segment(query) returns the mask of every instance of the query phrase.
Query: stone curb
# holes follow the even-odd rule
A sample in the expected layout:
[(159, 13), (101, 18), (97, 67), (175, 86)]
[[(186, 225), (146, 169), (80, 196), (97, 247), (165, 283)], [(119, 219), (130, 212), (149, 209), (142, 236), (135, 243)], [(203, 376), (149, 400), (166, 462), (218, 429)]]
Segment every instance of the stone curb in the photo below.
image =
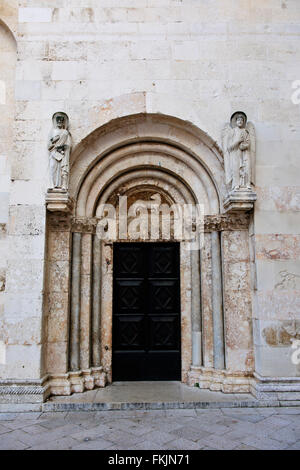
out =
[(183, 409), (207, 409), (230, 408), (250, 408), (261, 406), (265, 406), (269, 407), (278, 406), (278, 402), (272, 401), (263, 402), (249, 401), (245, 401), (243, 402), (147, 402), (127, 403), (123, 402), (115, 403), (45, 403), (42, 408), (45, 411), (99, 411), (103, 410), (107, 411), (112, 410), (160, 410)]
[(239, 401), (217, 402), (132, 402), (90, 403), (61, 403), (49, 402), (41, 404), (0, 404), (0, 413), (16, 412), (57, 412), (80, 411), (113, 411), (136, 410), (161, 410), (184, 409), (210, 409), (233, 408), (248, 408), (281, 407), (300, 407), (300, 401), (254, 400), (252, 401)]

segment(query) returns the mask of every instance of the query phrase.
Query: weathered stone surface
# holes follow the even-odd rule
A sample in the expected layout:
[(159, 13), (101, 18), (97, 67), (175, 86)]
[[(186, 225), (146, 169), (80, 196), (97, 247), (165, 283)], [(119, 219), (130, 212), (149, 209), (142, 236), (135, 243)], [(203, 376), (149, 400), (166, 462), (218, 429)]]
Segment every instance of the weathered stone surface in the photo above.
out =
[[(299, 173), (300, 124), (298, 75), (300, 10), (296, 1), (242, 2), (217, 1), (131, 0), (126, 6), (119, 0), (61, 0), (2, 0), (0, 8), (0, 315), (3, 320), (1, 334), (9, 346), (8, 363), (0, 366), (0, 376), (37, 379), (44, 371), (63, 375), (68, 372), (69, 310), (71, 282), (71, 232), (83, 233), (80, 285), (81, 303), (80, 366), (89, 371), (93, 271), (89, 238), (95, 232), (97, 208), (109, 192), (124, 191), (147, 184), (175, 200), (197, 201), (205, 206), (205, 244), (201, 253), (201, 315), (203, 367), (214, 367), (212, 254), (209, 247), (211, 233), (217, 231), (222, 239), (222, 306), (224, 315), (226, 368), (244, 373), (253, 371), (253, 341), (255, 345), (255, 369), (265, 376), (299, 376), (299, 368), (291, 363), (289, 340), (298, 334), (296, 324), (300, 312)], [(256, 208), (252, 214), (224, 213), (223, 203), (226, 193), (221, 136), (222, 126), (234, 112), (242, 110), (252, 120), (256, 133)], [(70, 164), (70, 196), (74, 199), (49, 200), (47, 217), (44, 196), (49, 184), (47, 143), (53, 114), (58, 110), (69, 115), (73, 146)], [(112, 265), (111, 245), (103, 248), (99, 277), (101, 281), (101, 359), (106, 374), (111, 378)], [(189, 380), (192, 343), (191, 307), (196, 290), (191, 275), (189, 256), (183, 253), (181, 262), (182, 342), (183, 381)], [(104, 371), (95, 380), (90, 373), (54, 380), (51, 386), (56, 393), (70, 393), (105, 382)], [(249, 202), (230, 201), (225, 209), (246, 211), (253, 207), (254, 197)], [(205, 384), (226, 388), (226, 380), (215, 372)], [(248, 387), (242, 380), (233, 386)], [(252, 339), (252, 319), (255, 325)]]

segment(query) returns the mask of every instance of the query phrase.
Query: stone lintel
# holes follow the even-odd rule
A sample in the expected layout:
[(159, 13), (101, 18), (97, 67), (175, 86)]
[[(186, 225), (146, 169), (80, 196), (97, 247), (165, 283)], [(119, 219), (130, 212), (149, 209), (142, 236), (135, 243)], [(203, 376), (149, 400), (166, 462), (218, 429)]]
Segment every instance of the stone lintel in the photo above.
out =
[[(231, 213), (212, 215), (206, 215), (204, 218), (204, 232), (222, 231), (227, 230), (227, 231), (238, 230), (247, 230), (249, 226), (250, 220), (249, 214), (241, 212), (235, 212)], [(83, 217), (74, 217), (71, 221), (71, 226), (72, 232), (87, 233), (96, 234), (97, 224), (100, 219), (93, 217), (89, 218)], [(173, 239), (169, 241), (177, 241)]]

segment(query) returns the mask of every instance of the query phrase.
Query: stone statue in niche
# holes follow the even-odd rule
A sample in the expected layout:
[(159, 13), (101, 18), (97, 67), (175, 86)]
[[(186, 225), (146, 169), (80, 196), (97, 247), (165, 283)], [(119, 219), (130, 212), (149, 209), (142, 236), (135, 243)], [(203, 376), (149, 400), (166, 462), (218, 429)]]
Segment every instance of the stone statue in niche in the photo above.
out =
[(64, 112), (58, 112), (53, 115), (52, 119), (53, 127), (49, 137), (48, 143), (50, 174), (51, 183), (52, 187), (52, 191), (67, 191), (68, 187), (69, 173), (69, 159), (71, 147), (71, 136), (68, 129), (69, 125), (69, 118)]
[(235, 112), (232, 116), (230, 122), (225, 125), (222, 134), (222, 144), (224, 155), (224, 160), (226, 184), (229, 192), (244, 191), (242, 192), (252, 191), (252, 185), (254, 185), (255, 159), (255, 130), (253, 124), (247, 121), (247, 117), (245, 113), (241, 112)]

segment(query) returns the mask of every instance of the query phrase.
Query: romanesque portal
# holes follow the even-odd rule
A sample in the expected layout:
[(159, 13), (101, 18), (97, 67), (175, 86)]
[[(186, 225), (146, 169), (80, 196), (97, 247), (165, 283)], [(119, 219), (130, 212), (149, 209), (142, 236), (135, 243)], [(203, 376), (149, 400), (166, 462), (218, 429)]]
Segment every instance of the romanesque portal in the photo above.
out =
[[(220, 151), (207, 135), (192, 125), (171, 117), (155, 115), (133, 115), (112, 122), (95, 131), (73, 152), (70, 163), (70, 178), (69, 193), (51, 193), (48, 198), (46, 299), (47, 339), (46, 364), (51, 394), (66, 394), (105, 385), (115, 378), (153, 378), (157, 367), (157, 378), (177, 378), (188, 384), (199, 383), (200, 387), (226, 391), (249, 392), (249, 379), (253, 370), (253, 350), (251, 308), (251, 265), (249, 239), (250, 213), (245, 209), (225, 212), (223, 206), (226, 193), (223, 162)], [(141, 250), (141, 257), (149, 257), (149, 250), (165, 246), (163, 257), (172, 246), (177, 247), (170, 259), (174, 266), (169, 274), (161, 272), (151, 273), (151, 265), (146, 260), (138, 273), (122, 272), (118, 247), (143, 247), (142, 240), (119, 240), (119, 246), (109, 240), (99, 240), (96, 229), (101, 207), (108, 202), (119, 211), (119, 202), (126, 195), (129, 207), (142, 199), (150, 201), (156, 198), (168, 205), (176, 203), (201, 204), (204, 209), (203, 245), (200, 250), (188, 250), (188, 240), (164, 239), (163, 234), (158, 234), (157, 245), (149, 245)], [(136, 328), (135, 304), (144, 298), (138, 291), (138, 283), (142, 281), (144, 288), (152, 288), (157, 275), (156, 293), (145, 294), (148, 303), (156, 296), (154, 311), (145, 303), (140, 309), (141, 319), (148, 327)], [(135, 333), (145, 335), (155, 319), (166, 325), (156, 325), (157, 336), (151, 340), (138, 339)], [(149, 351), (155, 356), (155, 348), (162, 353), (159, 368), (154, 359), (142, 374), (140, 364), (148, 360)], [(123, 335), (132, 346), (117, 343), (115, 330), (123, 320)], [(117, 284), (123, 283), (128, 286), (116, 295)], [(124, 364), (136, 369), (121, 372)], [(167, 365), (173, 354), (173, 366)], [(126, 362), (126, 352), (132, 358)], [(161, 271), (169, 268), (161, 265)], [(160, 350), (157, 341), (162, 341)]]

